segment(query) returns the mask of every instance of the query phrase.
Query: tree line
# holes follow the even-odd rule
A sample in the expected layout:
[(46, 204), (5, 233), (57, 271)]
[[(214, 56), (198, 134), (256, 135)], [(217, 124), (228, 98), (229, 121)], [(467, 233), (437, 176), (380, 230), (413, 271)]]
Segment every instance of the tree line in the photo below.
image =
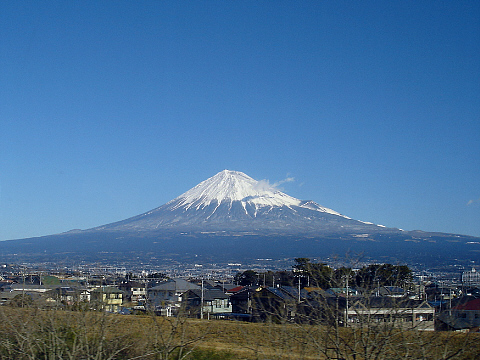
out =
[(324, 263), (314, 263), (308, 258), (295, 258), (295, 264), (292, 266), (292, 270), (257, 272), (253, 270), (248, 270), (237, 273), (234, 279), (236, 284), (244, 286), (287, 286), (318, 287), (324, 289), (333, 288), (356, 287), (370, 290), (378, 287), (387, 286), (409, 287), (412, 284), (413, 278), (411, 269), (406, 265), (380, 264), (373, 264), (364, 266), (358, 269), (354, 269), (350, 267), (342, 267), (335, 269)]

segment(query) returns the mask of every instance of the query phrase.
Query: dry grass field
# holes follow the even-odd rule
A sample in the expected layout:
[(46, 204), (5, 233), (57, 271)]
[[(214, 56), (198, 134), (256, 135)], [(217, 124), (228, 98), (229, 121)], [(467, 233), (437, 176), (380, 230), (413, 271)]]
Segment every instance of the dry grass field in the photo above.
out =
[(473, 333), (402, 331), (392, 328), (374, 326), (354, 329), (329, 326), (286, 324), (247, 323), (217, 320), (197, 320), (180, 317), (170, 318), (151, 316), (124, 316), (88, 311), (35, 310), (1, 307), (0, 312), (0, 359), (160, 359), (164, 360), (183, 359), (188, 360), (255, 359), (262, 360), (273, 359), (416, 359), (480, 359), (480, 335)]

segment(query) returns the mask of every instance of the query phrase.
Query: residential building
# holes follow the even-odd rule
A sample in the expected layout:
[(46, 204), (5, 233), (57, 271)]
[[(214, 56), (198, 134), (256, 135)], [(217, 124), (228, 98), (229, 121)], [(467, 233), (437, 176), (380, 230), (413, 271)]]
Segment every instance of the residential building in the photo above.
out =
[(375, 297), (360, 297), (353, 299), (346, 307), (344, 315), (345, 319), (344, 324), (347, 326), (362, 326), (369, 325), (373, 323), (380, 324), (384, 324), (387, 326), (393, 326), (404, 329), (434, 330), (434, 323), (435, 309), (426, 301), (403, 298), (401, 299), (383, 296), (383, 297), (373, 296)]
[(84, 288), (65, 286), (54, 287), (49, 293), (48, 296), (51, 302), (59, 304), (72, 305), (84, 302), (90, 302), (90, 291)]
[(90, 293), (91, 299), (91, 303), (97, 310), (101, 309), (110, 312), (120, 312), (123, 301), (123, 291), (115, 287), (103, 286), (95, 289)]
[(230, 302), (229, 296), (219, 289), (192, 289), (194, 290), (189, 290), (182, 295), (182, 300), (186, 305), (186, 309), (189, 313), (191, 315), (202, 318), (210, 318), (211, 316), (220, 317), (225, 317), (232, 313), (232, 306)]
[(437, 330), (455, 330), (474, 329), (478, 331), (480, 327), (480, 298), (469, 296), (464, 296), (456, 301), (456, 305), (441, 312), (438, 317), (437, 326)]
[(265, 287), (257, 289), (252, 295), (251, 299), (252, 303), (252, 315), (254, 321), (272, 321), (276, 322), (289, 321), (293, 321), (298, 318), (299, 304), (305, 300), (309, 292), (303, 289), (299, 292), (297, 287)]
[(131, 302), (134, 305), (142, 304), (145, 302), (147, 293), (146, 288), (146, 284), (141, 282), (135, 281), (128, 281), (118, 285), (118, 288), (124, 291), (125, 297), (125, 301)]
[(176, 314), (180, 308), (182, 300), (182, 295), (189, 290), (194, 290), (201, 289), (201, 286), (199, 286), (182, 279), (173, 279), (166, 282), (162, 283), (147, 290), (147, 299), (148, 307), (161, 315), (168, 316), (172, 316)]
[(465, 286), (480, 285), (480, 272), (477, 272), (475, 268), (472, 268), (472, 270), (463, 272), (461, 278), (462, 282)]

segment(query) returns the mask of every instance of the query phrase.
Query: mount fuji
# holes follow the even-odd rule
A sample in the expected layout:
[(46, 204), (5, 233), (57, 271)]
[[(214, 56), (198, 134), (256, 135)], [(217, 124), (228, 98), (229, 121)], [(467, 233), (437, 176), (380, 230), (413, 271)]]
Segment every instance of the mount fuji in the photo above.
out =
[(365, 257), (391, 259), (396, 261), (423, 262), (460, 258), (480, 261), (480, 238), (462, 235), (418, 231), (406, 231), (352, 219), (336, 211), (320, 205), (310, 200), (299, 200), (280, 191), (266, 181), (258, 181), (241, 172), (224, 170), (163, 205), (145, 213), (120, 221), (85, 230), (73, 230), (65, 233), (41, 237), (0, 242), (0, 259), (8, 260), (13, 258), (50, 260), (62, 258), (87, 259), (112, 258), (123, 261), (131, 259), (188, 259), (198, 261), (199, 257), (213, 261), (239, 261), (258, 258), (327, 257), (332, 255), (361, 254)]
[(162, 229), (190, 231), (267, 232), (271, 231), (301, 234), (324, 233), (329, 231), (354, 232), (372, 230), (379, 231), (386, 227), (353, 220), (331, 209), (322, 206), (312, 201), (299, 200), (284, 193), (264, 181), (258, 181), (241, 172), (224, 170), (203, 182), (162, 206), (140, 215), (118, 222), (98, 227), (94, 230), (151, 231), (156, 231)]

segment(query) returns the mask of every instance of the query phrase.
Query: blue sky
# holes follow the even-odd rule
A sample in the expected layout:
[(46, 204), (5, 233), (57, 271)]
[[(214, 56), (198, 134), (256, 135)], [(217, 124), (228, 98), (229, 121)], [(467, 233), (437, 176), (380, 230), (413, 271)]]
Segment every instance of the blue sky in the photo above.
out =
[(411, 230), (418, 229), (480, 236), (480, 2), (476, 1), (15, 1), (1, 1), (0, 12), (0, 240), (52, 234), (76, 228), (85, 229), (133, 216), (161, 205), (223, 169), (239, 170), (259, 180), (266, 179), (273, 183), (291, 176), (296, 180), (281, 185), (290, 196), (312, 200), (355, 219)]

